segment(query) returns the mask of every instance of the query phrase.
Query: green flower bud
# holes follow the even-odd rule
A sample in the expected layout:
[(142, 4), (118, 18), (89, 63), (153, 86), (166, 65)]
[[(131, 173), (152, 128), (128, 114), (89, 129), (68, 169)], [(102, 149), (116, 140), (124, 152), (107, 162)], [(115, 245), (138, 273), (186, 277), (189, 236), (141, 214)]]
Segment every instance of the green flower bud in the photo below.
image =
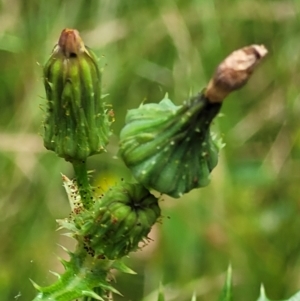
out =
[(137, 250), (140, 242), (145, 240), (152, 227), (160, 216), (161, 211), (159, 207), (157, 198), (150, 194), (149, 191), (139, 184), (120, 183), (107, 191), (102, 198), (96, 201), (90, 210), (86, 210), (79, 205), (78, 197), (76, 185), (65, 177), (64, 180), (66, 189), (69, 195), (70, 202), (73, 203), (73, 217), (68, 220), (64, 220), (58, 221), (62, 228), (66, 228), (72, 231), (77, 239), (83, 238), (86, 249), (92, 256), (104, 256), (109, 259), (116, 259), (127, 255), (129, 252)]
[(64, 158), (68, 161), (80, 160), (84, 160), (89, 156), (100, 153), (105, 150), (105, 146), (108, 142), (110, 131), (109, 127), (110, 123), (108, 115), (101, 103), (101, 94), (100, 85), (101, 75), (97, 63), (97, 59), (91, 50), (84, 45), (77, 30), (69, 29), (64, 29), (61, 34), (60, 38), (44, 68), (44, 82), (47, 98), (47, 115), (44, 124), (44, 144), (46, 148), (55, 152), (59, 156)]
[(137, 180), (148, 188), (152, 188), (160, 192), (177, 198), (195, 188), (202, 187), (208, 185), (210, 172), (217, 164), (219, 147), (222, 144), (214, 138), (210, 133), (209, 127), (212, 120), (220, 110), (221, 103), (210, 103), (201, 93), (183, 104), (182, 106), (176, 106), (167, 98), (163, 99), (159, 104), (150, 104), (142, 105), (137, 109), (130, 110), (127, 115), (126, 120), (126, 124), (120, 135), (120, 154), (126, 164), (130, 169)]

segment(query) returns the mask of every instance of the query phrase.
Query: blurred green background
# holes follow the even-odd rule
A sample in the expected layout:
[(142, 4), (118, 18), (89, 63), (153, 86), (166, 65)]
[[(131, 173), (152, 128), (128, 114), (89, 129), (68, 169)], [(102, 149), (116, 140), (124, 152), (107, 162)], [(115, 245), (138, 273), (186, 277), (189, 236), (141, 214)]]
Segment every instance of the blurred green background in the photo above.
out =
[(44, 117), (45, 97), (42, 80), (42, 67), (63, 28), (78, 28), (85, 42), (101, 57), (100, 65), (104, 68), (103, 81), (103, 93), (108, 93), (107, 102), (113, 105), (116, 118), (108, 153), (90, 158), (89, 167), (95, 170), (96, 182), (104, 188), (122, 177), (129, 179), (130, 175), (120, 160), (116, 159), (119, 132), (123, 125), (127, 109), (134, 108), (142, 102), (159, 102), (167, 91), (175, 104), (180, 104), (191, 92), (195, 93), (205, 86), (218, 63), (233, 50), (254, 43), (267, 45), (269, 54), (245, 88), (228, 97), (222, 109), (223, 116), (216, 120), (214, 127), (227, 145), (221, 152), (219, 164), (212, 174), (211, 184), (206, 188), (194, 191), (178, 200), (165, 197), (162, 205), (164, 217), (151, 234), (153, 241), (140, 252), (134, 253), (127, 260), (129, 265), (138, 272), (137, 276), (117, 275), (116, 287), (126, 296), (119, 300), (155, 300), (157, 288), (160, 282), (164, 283), (167, 300), (187, 301), (195, 290), (199, 300), (216, 300), (222, 286), (228, 264), (232, 263), (235, 300), (257, 300), (261, 283), (265, 284), (267, 295), (273, 299), (287, 298), (300, 288), (300, 101), (299, 96), (300, 38), (300, 1), (281, 0), (88, 0), (67, 1), (51, 0), (1, 0), (0, 5), (0, 193), (0, 300), (30, 300), (36, 295), (29, 278), (41, 285), (51, 284), (55, 279), (48, 270), (59, 272), (63, 270), (56, 256), (67, 257), (58, 244), (73, 249), (74, 243), (56, 231), (56, 219), (66, 217), (69, 212), (68, 202), (62, 186), (60, 171), (72, 178), (73, 172), (70, 165), (44, 149), (41, 135), (41, 125)]

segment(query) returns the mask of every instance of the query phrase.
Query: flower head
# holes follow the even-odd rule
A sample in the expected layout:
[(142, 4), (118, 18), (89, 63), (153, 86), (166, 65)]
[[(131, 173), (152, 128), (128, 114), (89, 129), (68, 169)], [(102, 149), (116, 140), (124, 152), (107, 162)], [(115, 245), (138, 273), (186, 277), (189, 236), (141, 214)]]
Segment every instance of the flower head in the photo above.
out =
[(146, 189), (140, 184), (135, 183), (131, 184), (122, 182), (117, 185), (110, 188), (98, 201), (97, 199), (89, 211), (80, 206), (80, 201), (77, 189), (76, 184), (64, 176), (64, 185), (68, 194), (73, 210), (73, 215), (68, 219), (58, 221), (61, 227), (72, 230), (74, 237), (82, 241), (87, 251), (93, 256), (103, 256), (109, 259), (115, 259), (120, 258), (139, 248), (139, 243), (145, 240), (152, 227), (160, 216), (160, 210), (157, 199)]
[(52, 150), (59, 156), (64, 158), (69, 161), (80, 160), (85, 160), (87, 157), (104, 151), (110, 134), (109, 124), (110, 126), (109, 118), (101, 103), (101, 92), (100, 88), (101, 78), (101, 74), (97, 64), (97, 58), (90, 49), (85, 46), (77, 30), (71, 29), (64, 29), (61, 34), (57, 45), (55, 46), (51, 55), (44, 67), (44, 82), (47, 98), (47, 115), (44, 124), (44, 144), (47, 149)]
[(180, 106), (175, 106), (167, 97), (159, 103), (142, 105), (138, 108), (129, 111), (126, 118), (126, 124), (120, 135), (120, 155), (137, 180), (148, 188), (151, 188), (174, 197), (179, 197), (193, 189), (208, 185), (211, 172), (218, 162), (218, 152), (222, 144), (210, 131), (210, 125), (220, 109), (224, 98), (231, 92), (242, 87), (248, 80), (255, 67), (267, 51), (263, 46), (252, 45), (233, 52), (220, 64), (208, 85), (207, 89), (185, 102)]

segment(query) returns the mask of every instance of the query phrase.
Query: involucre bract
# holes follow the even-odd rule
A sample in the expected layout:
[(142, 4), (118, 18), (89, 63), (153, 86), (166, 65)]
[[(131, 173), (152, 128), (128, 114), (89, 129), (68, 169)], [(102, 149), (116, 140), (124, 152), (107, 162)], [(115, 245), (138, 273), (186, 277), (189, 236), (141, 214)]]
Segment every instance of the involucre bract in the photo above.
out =
[(171, 196), (177, 198), (195, 188), (206, 186), (209, 182), (210, 173), (217, 164), (218, 160), (218, 152), (221, 144), (210, 132), (210, 123), (220, 110), (221, 103), (210, 103), (201, 93), (187, 101), (182, 106), (175, 106), (167, 97), (157, 104), (143, 104), (137, 109), (129, 110), (126, 119), (126, 125), (122, 130), (120, 136), (120, 155), (133, 174), (135, 178), (147, 188), (151, 188)]

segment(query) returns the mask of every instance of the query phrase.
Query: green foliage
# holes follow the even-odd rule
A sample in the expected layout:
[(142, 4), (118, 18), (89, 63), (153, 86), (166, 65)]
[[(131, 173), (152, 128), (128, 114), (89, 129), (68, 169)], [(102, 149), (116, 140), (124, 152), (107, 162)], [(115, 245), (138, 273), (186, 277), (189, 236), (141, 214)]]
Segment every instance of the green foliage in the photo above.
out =
[(165, 301), (164, 293), (163, 292), (163, 288), (162, 284), (160, 284), (159, 289), (159, 291), (157, 301)]
[[(266, 296), (264, 287), (262, 286), (261, 285), (260, 295), (257, 301), (270, 301), (270, 299)], [(300, 292), (297, 293), (291, 297), (287, 299), (281, 300), (284, 301), (299, 301), (300, 299)]]
[[(58, 277), (58, 280), (53, 284), (47, 287), (42, 287), (33, 282), (34, 286), (39, 292), (34, 301), (67, 301), (82, 297), (82, 296), (91, 297), (96, 300), (105, 300), (100, 296), (103, 296), (103, 292), (110, 291), (119, 294), (119, 292), (112, 287), (107, 280), (107, 274), (111, 268), (118, 267), (114, 265), (114, 261), (104, 260), (98, 260), (89, 256), (79, 244), (76, 252), (74, 253), (65, 250), (70, 256), (70, 261), (61, 260), (65, 268), (65, 272), (61, 275), (54, 273), (54, 275)], [(97, 294), (94, 290), (94, 286), (100, 289), (101, 294)]]
[[(227, 270), (226, 278), (223, 289), (219, 297), (219, 301), (233, 301), (233, 299), (234, 301), (232, 289), (233, 291), (232, 284), (232, 269), (230, 265)], [(265, 295), (265, 290), (263, 286), (261, 286), (260, 293), (260, 295), (257, 301), (272, 301)], [(165, 301), (166, 299), (163, 291), (163, 287), (164, 286), (160, 285), (159, 290), (157, 301)], [(282, 300), (280, 301), (299, 301), (300, 299), (300, 291), (288, 299)], [(196, 301), (196, 296), (194, 293), (190, 301)]]
[(230, 265), (227, 270), (226, 278), (225, 283), (223, 289), (219, 298), (219, 301), (233, 301), (232, 290), (232, 269)]

